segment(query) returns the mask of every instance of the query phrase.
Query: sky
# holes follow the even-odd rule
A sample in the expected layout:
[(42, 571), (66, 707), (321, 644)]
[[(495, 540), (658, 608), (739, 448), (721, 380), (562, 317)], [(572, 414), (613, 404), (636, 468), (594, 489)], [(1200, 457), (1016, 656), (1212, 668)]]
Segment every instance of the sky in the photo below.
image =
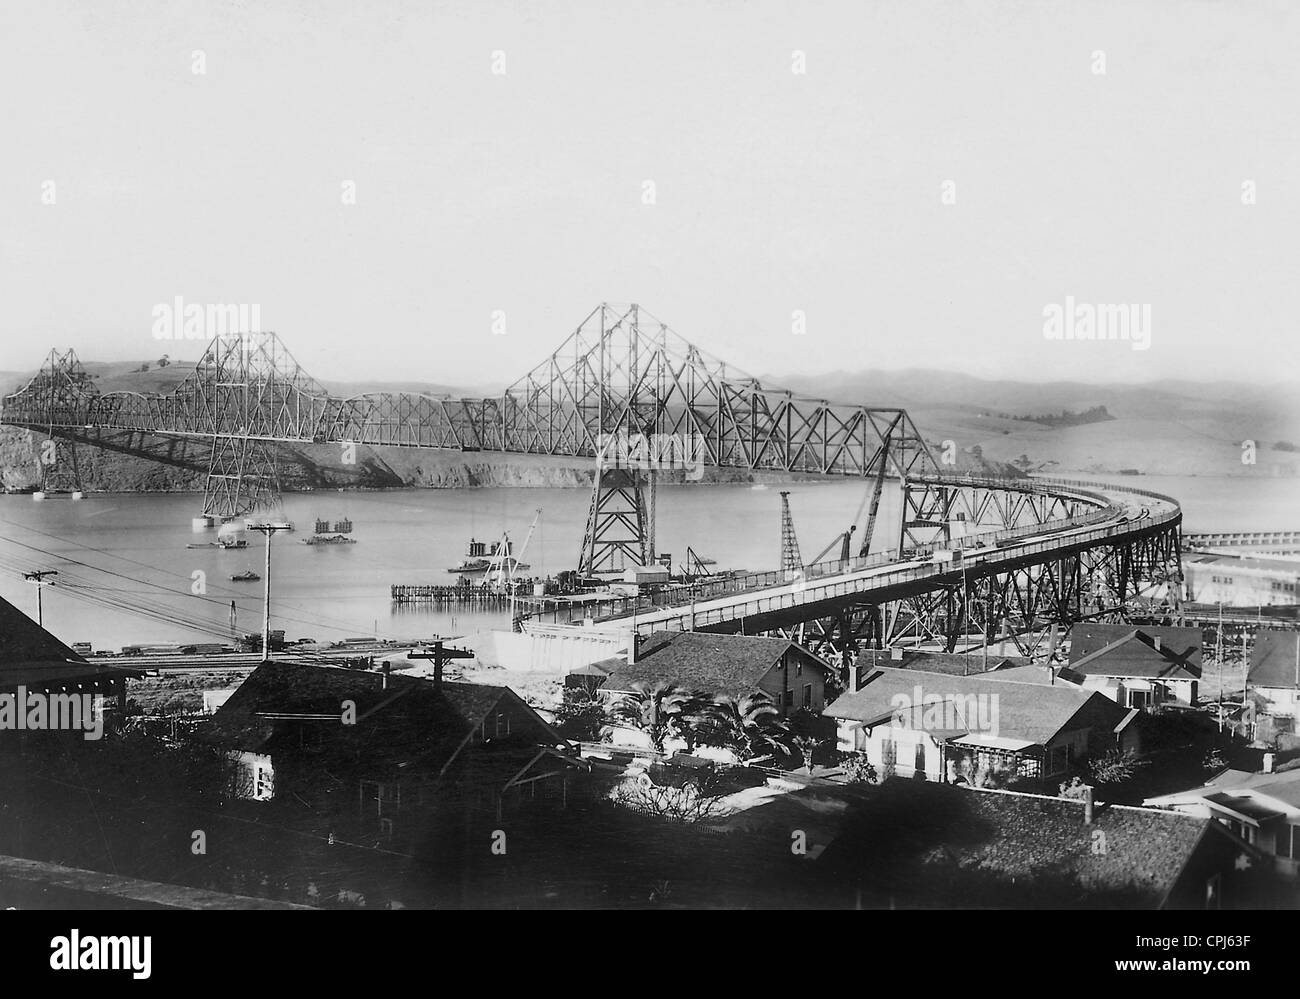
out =
[[(998, 378), (1124, 382), (1169, 379), (1295, 380), (1300, 216), (1300, 5), (1281, 2), (697, 2), (343, 0), (107, 3), (0, 4), (0, 371), (32, 370), (50, 347), (73, 347), (87, 360), (198, 358), (199, 341), (159, 342), (155, 310), (183, 303), (254, 305), (309, 372), (324, 380), (417, 380), (456, 385), (504, 384), (543, 360), (600, 301), (637, 302), (701, 348), (758, 375), (927, 366)], [(1130, 339), (1050, 339), (1048, 315), (1135, 305)]]

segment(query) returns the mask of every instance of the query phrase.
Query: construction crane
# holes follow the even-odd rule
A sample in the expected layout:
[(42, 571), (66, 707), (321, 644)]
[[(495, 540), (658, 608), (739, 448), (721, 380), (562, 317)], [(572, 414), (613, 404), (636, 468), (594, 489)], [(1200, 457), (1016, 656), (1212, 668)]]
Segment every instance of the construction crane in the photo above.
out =
[[(498, 584), (513, 584), (516, 569), (524, 564), (523, 559), (538, 524), (542, 511), (538, 508), (521, 547), (517, 553), (511, 552), (511, 545), (508, 531), (503, 532), (502, 538), (492, 556), (487, 573), (487, 578), (491, 578)], [(514, 585), (510, 585), (512, 592)]]
[(789, 492), (784, 490), (780, 493), (781, 503), (781, 568), (784, 578), (791, 579), (802, 573), (804, 566), (801, 556), (789, 505)]
[(859, 551), (859, 557), (864, 557), (868, 555), (874, 530), (888, 462), (890, 439), (886, 438), (882, 447), (880, 458), (880, 462), (871, 495), (871, 502)]

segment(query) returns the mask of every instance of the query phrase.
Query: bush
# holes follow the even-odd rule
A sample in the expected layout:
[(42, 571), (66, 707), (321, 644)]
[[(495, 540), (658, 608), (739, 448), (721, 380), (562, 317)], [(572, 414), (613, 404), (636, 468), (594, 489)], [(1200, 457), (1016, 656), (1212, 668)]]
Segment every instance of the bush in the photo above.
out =
[(851, 783), (875, 783), (879, 780), (877, 772), (864, 753), (858, 752), (847, 752), (842, 755), (840, 762), (840, 767)]

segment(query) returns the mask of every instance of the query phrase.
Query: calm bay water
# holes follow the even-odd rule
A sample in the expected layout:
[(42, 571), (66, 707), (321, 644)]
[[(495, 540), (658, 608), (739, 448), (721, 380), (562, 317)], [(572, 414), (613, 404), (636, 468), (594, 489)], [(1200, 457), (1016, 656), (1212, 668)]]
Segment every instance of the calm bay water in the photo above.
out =
[[(590, 497), (587, 490), (514, 488), (294, 494), (284, 497), (284, 513), (299, 530), (274, 538), (272, 628), (283, 628), (288, 636), (326, 639), (370, 635), (401, 638), (462, 634), (505, 625), (505, 615), (391, 607), (388, 587), (394, 583), (452, 583), (456, 577), (445, 570), (459, 561), (471, 536), (491, 541), (507, 528), (519, 546), (538, 507), (544, 512), (524, 559), (533, 566), (526, 575), (542, 577), (574, 566)], [(45, 625), (65, 642), (90, 641), (98, 648), (116, 648), (131, 642), (216, 640), (210, 632), (90, 604), (73, 595), (73, 591), (123, 597), (229, 635), (229, 604), (236, 601), (238, 632), (261, 631), (261, 583), (231, 583), (229, 576), (247, 568), (262, 572), (262, 538), (254, 534), (244, 551), (189, 550), (186, 544), (214, 539), (215, 532), (191, 533), (200, 498), (190, 495), (92, 495), (77, 503), (61, 497), (37, 504), (28, 495), (0, 496), (0, 595), (35, 617), (36, 588), (20, 578), (23, 569), (59, 569), (55, 585), (44, 589)], [(846, 526), (862, 503), (867, 486), (859, 481), (826, 481), (754, 489), (747, 484), (661, 487), (658, 496), (658, 548), (681, 562), (688, 544), (723, 567), (769, 570), (779, 565), (780, 488), (788, 488), (802, 555), (808, 562)], [(1281, 479), (1182, 478), (1141, 476), (1124, 483), (1173, 495), (1183, 503), (1187, 531), (1300, 528), (1300, 481)], [(301, 545), (316, 518), (352, 518), (357, 544), (344, 546)], [(893, 522), (897, 509), (897, 491), (888, 488), (881, 506), (882, 525)], [(207, 594), (192, 595), (192, 573), (205, 572)], [(881, 531), (872, 550), (892, 546), (894, 540)]]

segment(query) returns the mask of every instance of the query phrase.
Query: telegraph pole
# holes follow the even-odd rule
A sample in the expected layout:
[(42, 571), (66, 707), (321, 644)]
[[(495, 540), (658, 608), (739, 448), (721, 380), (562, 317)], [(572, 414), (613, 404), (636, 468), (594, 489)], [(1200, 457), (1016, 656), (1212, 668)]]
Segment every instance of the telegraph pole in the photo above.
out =
[(38, 601), (38, 626), (43, 627), (43, 619), (42, 590), (45, 585), (52, 585), (44, 583), (45, 577), (58, 575), (58, 572), (54, 570), (39, 570), (41, 571), (24, 572), (23, 576), (25, 580), (33, 582), (37, 585)]
[(1218, 624), (1216, 638), (1216, 658), (1218, 662), (1218, 684), (1219, 688), (1218, 701), (1218, 726), (1221, 734), (1223, 727), (1223, 702), (1224, 694), (1222, 681), (1223, 677), (1223, 605), (1221, 600), (1218, 605)]
[(286, 526), (267, 523), (249, 525), (249, 529), (264, 534), (266, 538), (265, 559), (265, 580), (262, 641), (262, 663), (270, 663), (270, 606), (271, 584), (271, 543), (273, 535), (278, 531), (290, 529)]

